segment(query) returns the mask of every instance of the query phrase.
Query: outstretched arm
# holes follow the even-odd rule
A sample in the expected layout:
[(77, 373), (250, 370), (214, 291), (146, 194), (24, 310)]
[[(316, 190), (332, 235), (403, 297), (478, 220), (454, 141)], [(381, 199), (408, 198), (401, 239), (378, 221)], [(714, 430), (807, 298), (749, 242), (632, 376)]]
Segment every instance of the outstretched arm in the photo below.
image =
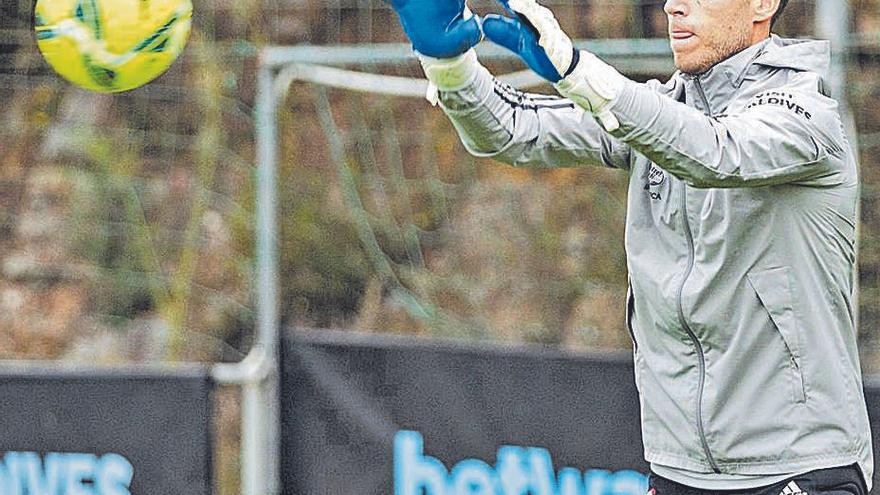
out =
[(599, 126), (591, 114), (567, 99), (561, 97), (521, 92), (499, 81), (477, 62), (475, 55), (472, 51), (454, 60), (439, 60), (422, 57), (422, 62), (429, 79), (439, 87), (439, 103), (452, 122), (469, 152), (477, 156), (486, 156), (517, 166), (539, 168), (596, 165), (624, 169), (629, 169), (630, 148), (622, 144)]
[(783, 87), (757, 95), (741, 110), (724, 117), (708, 117), (697, 110), (643, 89), (636, 84), (628, 83), (622, 87), (611, 109), (621, 126), (614, 134), (674, 175), (697, 187), (713, 188), (756, 187), (786, 183), (823, 184), (843, 179), (842, 168), (847, 145), (837, 109), (837, 103), (818, 93), (804, 94), (801, 90)]
[(569, 100), (560, 97), (522, 93), (496, 80), (478, 62), (472, 47), (477, 44), (482, 36), (479, 19), (471, 14), (463, 0), (387, 0), (395, 10), (434, 87), (434, 101), (440, 103), (459, 133), (466, 148), (475, 155), (492, 157), (518, 166), (539, 167), (566, 167), (588, 165), (601, 165), (628, 169), (630, 148), (622, 145), (596, 124), (591, 115)]
[[(755, 187), (787, 183), (829, 183), (828, 178), (841, 175), (846, 145), (835, 102), (817, 92), (805, 94), (793, 88), (782, 88), (757, 96), (740, 111), (725, 117), (711, 117), (629, 80), (589, 52), (575, 50), (549, 10), (541, 6), (534, 0), (498, 0), (516, 16), (510, 19), (491, 15), (484, 22), (485, 34), (492, 40), (518, 53), (529, 66), (553, 83), (557, 90), (594, 116), (608, 132), (674, 175), (696, 187)], [(551, 69), (536, 63), (535, 52), (549, 60)], [(521, 33), (532, 33), (532, 42), (522, 42), (527, 36)]]

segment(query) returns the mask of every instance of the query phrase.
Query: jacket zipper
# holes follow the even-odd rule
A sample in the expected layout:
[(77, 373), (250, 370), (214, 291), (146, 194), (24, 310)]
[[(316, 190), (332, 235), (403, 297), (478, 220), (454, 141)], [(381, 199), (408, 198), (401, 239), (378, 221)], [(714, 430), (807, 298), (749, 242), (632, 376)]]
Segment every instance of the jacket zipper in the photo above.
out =
[[(695, 261), (695, 251), (693, 237), (690, 227), (687, 212), (687, 203), (686, 199), (687, 185), (682, 181), (681, 206), (683, 225), (688, 247), (688, 257), (687, 266), (679, 286), (677, 296), (678, 315), (683, 328), (692, 342), (698, 355), (699, 375), (698, 394), (696, 408), (696, 419), (698, 432), (704, 453), (711, 467), (715, 473), (722, 473), (710, 450), (703, 423), (702, 412), (702, 403), (705, 384), (706, 364), (704, 350), (701, 343), (687, 322), (683, 308), (683, 292), (685, 284), (693, 270)], [(702, 87), (698, 76), (694, 76), (694, 81), (705, 106), (707, 114), (711, 115), (708, 99)]]
[(706, 94), (702, 86), (699, 76), (698, 75), (693, 77), (694, 82), (698, 93), (705, 107), (705, 112), (709, 117), (713, 116), (711, 108)]

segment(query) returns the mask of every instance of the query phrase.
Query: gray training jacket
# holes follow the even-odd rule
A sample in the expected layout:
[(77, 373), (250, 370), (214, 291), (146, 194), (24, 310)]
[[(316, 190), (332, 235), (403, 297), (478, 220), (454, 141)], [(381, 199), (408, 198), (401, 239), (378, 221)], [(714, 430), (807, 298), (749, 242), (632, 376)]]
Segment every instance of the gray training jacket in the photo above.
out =
[(524, 167), (565, 167), (598, 164), (630, 172), (625, 242), (631, 284), (626, 313), (634, 345), (635, 379), (640, 393), (645, 456), (649, 462), (689, 472), (735, 475), (774, 475), (858, 463), (870, 488), (873, 468), (872, 448), (857, 347), (853, 300), (858, 173), (853, 153), (842, 128), (837, 102), (829, 97), (822, 80), (829, 68), (830, 47), (828, 42), (789, 40), (773, 36), (695, 77), (676, 73), (667, 84), (627, 82), (611, 108), (622, 127), (609, 135), (591, 116), (563, 98), (521, 93), (501, 84), (482, 67), (465, 89), (440, 94), (441, 103), (470, 153)]

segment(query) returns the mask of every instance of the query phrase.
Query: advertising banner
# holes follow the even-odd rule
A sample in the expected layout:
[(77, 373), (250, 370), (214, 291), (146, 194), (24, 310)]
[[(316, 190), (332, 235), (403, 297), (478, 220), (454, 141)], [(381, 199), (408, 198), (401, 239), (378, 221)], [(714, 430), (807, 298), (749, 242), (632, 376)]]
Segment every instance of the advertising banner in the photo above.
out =
[(165, 370), (65, 371), (0, 367), (0, 494), (7, 495), (207, 495), (211, 493), (211, 383), (206, 370), (200, 367), (176, 368), (172, 371)]
[(540, 348), (477, 346), (321, 331), (289, 333), (284, 337), (282, 367), (282, 476), (285, 495), (644, 495), (647, 467), (642, 458), (638, 402), (629, 355), (583, 356)]

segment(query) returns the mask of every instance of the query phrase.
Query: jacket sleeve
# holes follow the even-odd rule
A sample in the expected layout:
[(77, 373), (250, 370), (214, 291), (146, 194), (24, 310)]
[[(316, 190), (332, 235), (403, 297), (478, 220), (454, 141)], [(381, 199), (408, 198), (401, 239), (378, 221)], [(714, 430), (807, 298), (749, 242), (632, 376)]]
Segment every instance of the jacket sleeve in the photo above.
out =
[(518, 91), (494, 78), (485, 68), (480, 67), (472, 83), (461, 90), (440, 93), (440, 104), (458, 132), (466, 149), (475, 156), (490, 157), (515, 166), (538, 168), (571, 167), (596, 165), (629, 170), (631, 150), (602, 129), (592, 116), (568, 100), (555, 96), (531, 94)]
[(730, 115), (710, 117), (695, 109), (628, 81), (611, 108), (622, 126), (613, 134), (672, 174), (695, 187), (714, 188), (756, 187), (788, 183), (808, 185), (829, 185), (840, 175), (848, 145), (843, 130), (835, 101), (817, 92), (805, 92), (799, 87), (783, 87), (757, 94), (739, 109), (730, 109)]

